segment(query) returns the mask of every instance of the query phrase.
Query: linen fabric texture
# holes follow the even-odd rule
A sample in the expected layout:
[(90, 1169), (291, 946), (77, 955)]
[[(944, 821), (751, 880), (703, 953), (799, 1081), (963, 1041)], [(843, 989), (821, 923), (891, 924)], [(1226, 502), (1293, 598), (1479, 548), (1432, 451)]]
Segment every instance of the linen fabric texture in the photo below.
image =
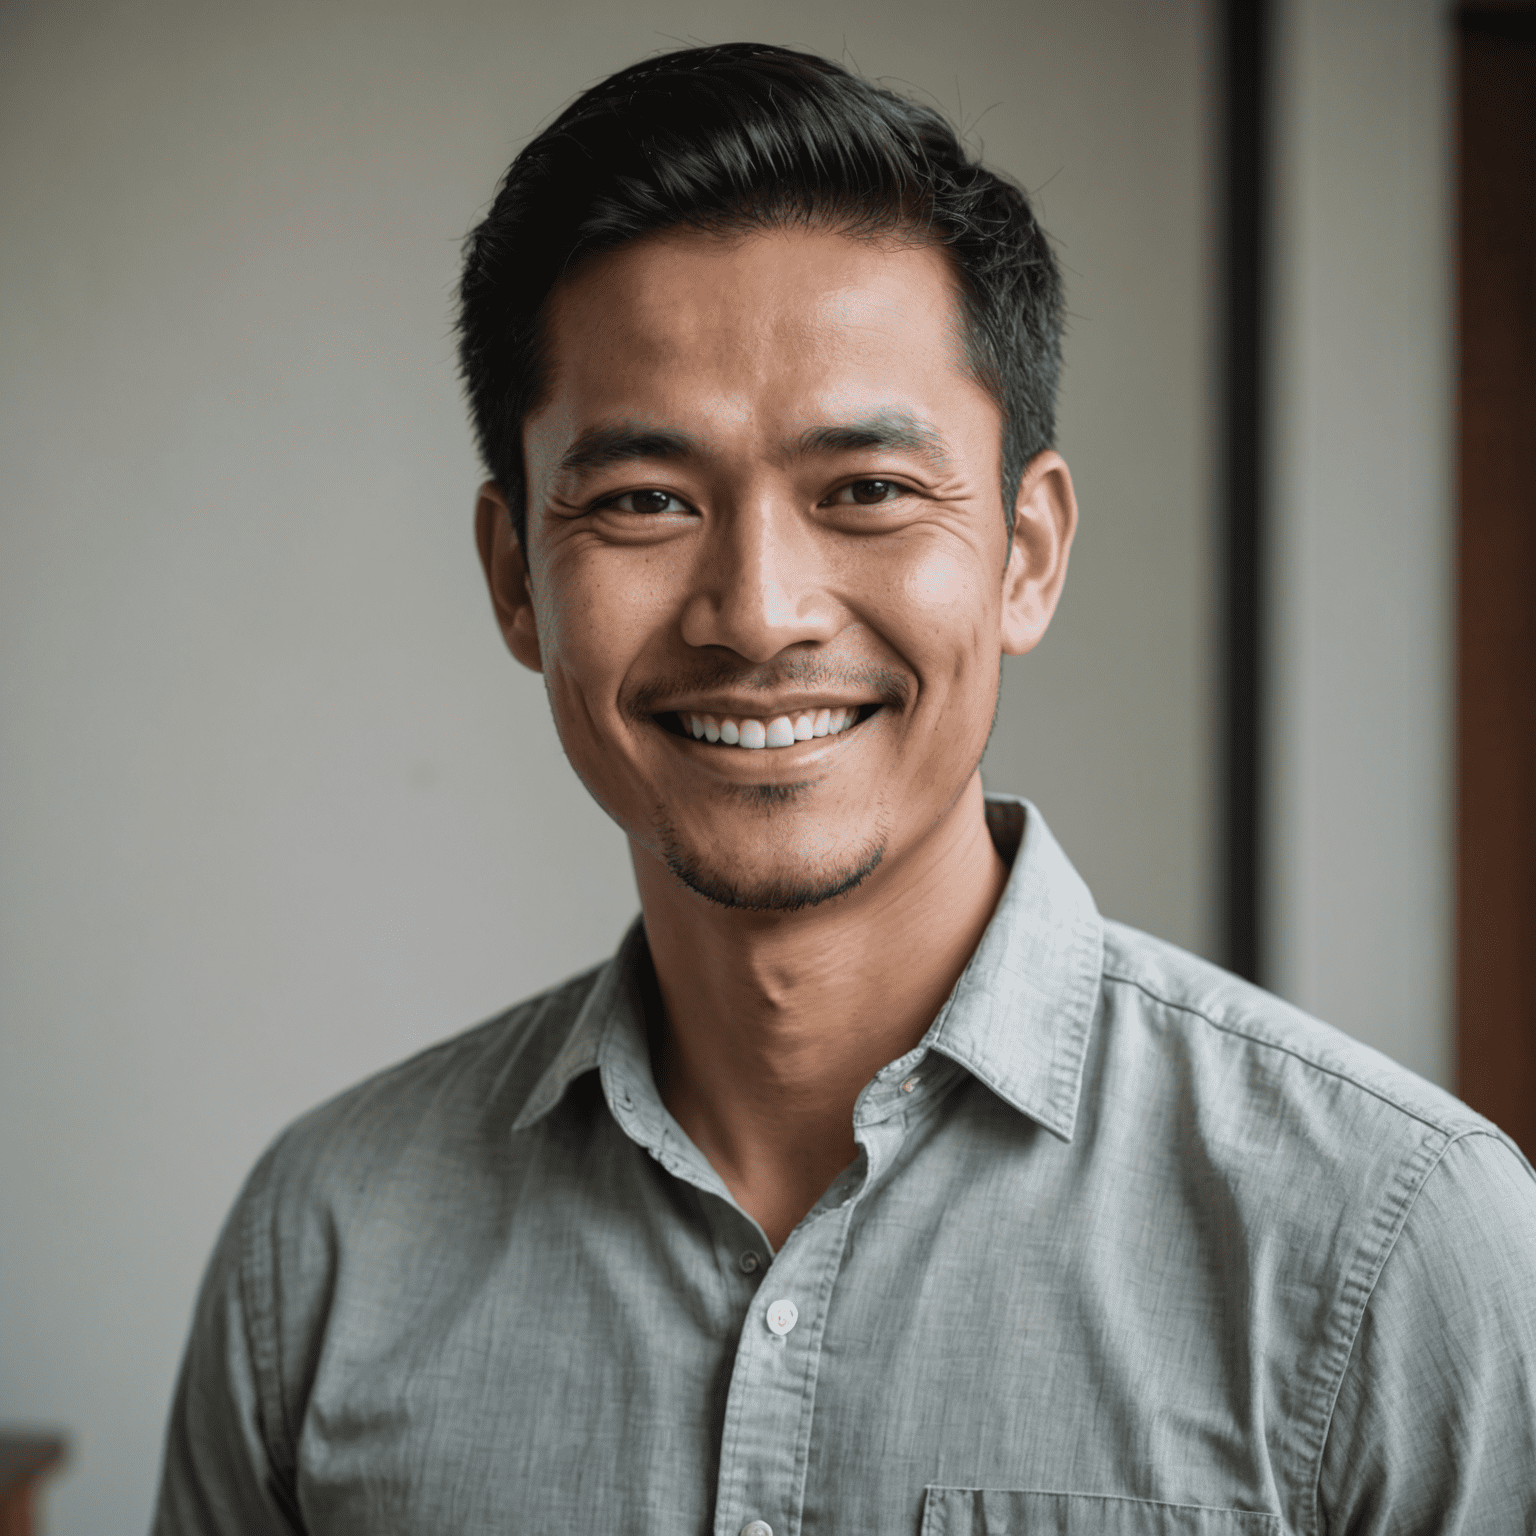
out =
[(210, 1260), (172, 1409), (155, 1530), (158, 1536), (480, 1536), (486, 1532), (736, 1536), (757, 1520), (779, 1535), (1170, 1536), (1536, 1531), (1536, 1178), (1513, 1144), (1464, 1105), (1361, 1045), (1170, 945), (1104, 920), (1033, 806), (994, 797), (988, 824), (1012, 872), (999, 906), (964, 974), (918, 1047), (877, 1074), (855, 1105), (857, 1157), (776, 1253), (658, 1099), (647, 1040), (648, 951), (638, 922), (610, 962), (347, 1091), (287, 1129), (252, 1172)]

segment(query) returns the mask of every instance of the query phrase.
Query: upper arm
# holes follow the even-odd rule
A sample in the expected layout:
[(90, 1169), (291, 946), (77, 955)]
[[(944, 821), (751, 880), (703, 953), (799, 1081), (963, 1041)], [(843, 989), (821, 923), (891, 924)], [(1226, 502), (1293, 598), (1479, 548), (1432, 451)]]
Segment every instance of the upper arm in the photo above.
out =
[(157, 1536), (294, 1536), (303, 1531), (288, 1479), (281, 1471), (286, 1431), (270, 1378), (274, 1355), (270, 1281), (262, 1265), (252, 1265), (250, 1234), (262, 1199), (264, 1163), (253, 1176), (228, 1219), (203, 1278), (169, 1419), (153, 1533)]
[(1334, 1535), (1536, 1531), (1536, 1180), (1523, 1160), (1496, 1136), (1477, 1132), (1452, 1143), (1419, 1192), (1369, 1298), (1340, 1387), (1323, 1452), (1318, 1490), (1321, 1529)]

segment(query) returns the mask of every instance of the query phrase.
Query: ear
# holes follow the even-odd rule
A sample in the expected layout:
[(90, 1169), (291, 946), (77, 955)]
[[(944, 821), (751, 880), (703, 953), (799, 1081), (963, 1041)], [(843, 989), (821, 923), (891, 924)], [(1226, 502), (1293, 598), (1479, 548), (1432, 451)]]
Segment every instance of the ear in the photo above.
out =
[(486, 482), (479, 489), (475, 518), (476, 541), (498, 624), (511, 654), (533, 671), (543, 671), (533, 600), (524, 554), (512, 523), (510, 511), (505, 495), (495, 482)]
[(1025, 468), (1016, 499), (1013, 536), (1003, 579), (1002, 648), (1006, 654), (1022, 654), (1032, 649), (1043, 636), (1057, 606), (1067, 570), (1068, 557), (1077, 522), (1077, 506), (1068, 466), (1057, 452), (1048, 449), (1036, 455)]

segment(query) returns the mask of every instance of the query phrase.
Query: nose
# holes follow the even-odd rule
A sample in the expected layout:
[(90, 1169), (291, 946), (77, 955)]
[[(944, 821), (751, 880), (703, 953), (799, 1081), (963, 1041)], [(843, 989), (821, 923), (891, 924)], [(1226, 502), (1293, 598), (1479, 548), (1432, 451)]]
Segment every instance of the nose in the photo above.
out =
[(775, 498), (762, 496), (738, 503), (722, 514), (706, 534), (706, 545), (695, 571), (695, 585), (682, 614), (682, 637), (691, 647), (723, 646), (755, 664), (765, 663), (792, 645), (831, 641), (844, 623), (844, 613), (832, 590), (827, 549), (818, 529), (791, 506)]

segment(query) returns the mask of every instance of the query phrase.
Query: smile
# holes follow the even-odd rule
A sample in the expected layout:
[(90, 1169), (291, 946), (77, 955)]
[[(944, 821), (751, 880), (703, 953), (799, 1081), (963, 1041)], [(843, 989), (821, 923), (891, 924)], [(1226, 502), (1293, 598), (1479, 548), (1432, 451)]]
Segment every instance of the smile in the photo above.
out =
[(674, 734), (685, 735), (713, 744), (750, 750), (787, 748), (803, 741), (841, 734), (881, 708), (878, 704), (806, 710), (764, 718), (679, 711), (657, 716), (657, 721)]

